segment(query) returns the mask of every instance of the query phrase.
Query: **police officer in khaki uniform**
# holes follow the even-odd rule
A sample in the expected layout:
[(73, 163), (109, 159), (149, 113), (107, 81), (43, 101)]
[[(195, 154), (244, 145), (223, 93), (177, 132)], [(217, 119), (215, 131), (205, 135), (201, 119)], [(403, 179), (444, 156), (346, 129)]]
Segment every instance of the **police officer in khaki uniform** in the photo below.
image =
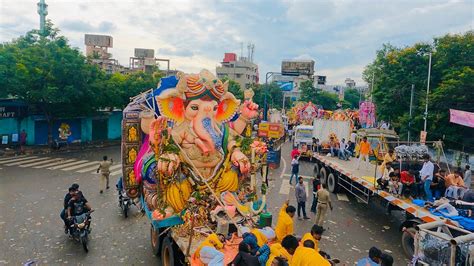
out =
[(104, 187), (104, 185), (106, 189), (109, 189), (109, 183), (110, 167), (113, 163), (113, 161), (112, 159), (108, 160), (107, 156), (103, 156), (103, 160), (99, 165), (99, 169), (98, 167), (97, 172), (98, 174), (100, 170), (101, 175), (100, 178), (100, 193), (103, 193)]
[(333, 210), (332, 204), (331, 204), (329, 191), (327, 189), (327, 185), (323, 183), (321, 187), (317, 192), (317, 198), (318, 202), (317, 205), (317, 209), (315, 221), (315, 224), (322, 226), (323, 225), (326, 214), (328, 207), (332, 210)]

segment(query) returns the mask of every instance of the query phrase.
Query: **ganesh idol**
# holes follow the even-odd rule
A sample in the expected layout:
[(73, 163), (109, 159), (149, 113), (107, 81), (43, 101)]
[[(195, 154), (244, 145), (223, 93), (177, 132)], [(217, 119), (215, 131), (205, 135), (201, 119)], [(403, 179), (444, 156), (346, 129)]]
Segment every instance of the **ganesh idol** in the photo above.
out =
[[(189, 200), (196, 192), (210, 199), (209, 210), (215, 207), (211, 203), (221, 200), (231, 205), (239, 205), (239, 195), (243, 195), (242, 184), (248, 175), (251, 167), (250, 160), (240, 149), (242, 133), (250, 120), (258, 115), (258, 106), (249, 99), (242, 104), (228, 90), (228, 83), (220, 80), (207, 70), (203, 70), (198, 74), (190, 74), (178, 73), (174, 82), (168, 82), (167, 88), (163, 89), (162, 83), (158, 92), (151, 93), (135, 106), (140, 110), (140, 127), (143, 134), (141, 147), (134, 163), (133, 176), (137, 183), (142, 183), (144, 202), (149, 210), (155, 211), (155, 219), (165, 219), (171, 216), (183, 213), (191, 205)], [(228, 198), (219, 198), (224, 194)]]

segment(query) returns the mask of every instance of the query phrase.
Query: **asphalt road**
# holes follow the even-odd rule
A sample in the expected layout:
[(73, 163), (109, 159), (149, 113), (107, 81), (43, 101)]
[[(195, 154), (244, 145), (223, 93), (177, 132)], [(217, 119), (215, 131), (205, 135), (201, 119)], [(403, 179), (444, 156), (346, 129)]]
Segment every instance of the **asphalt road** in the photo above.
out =
[[(157, 258), (151, 254), (149, 234), (150, 226), (148, 220), (133, 207), (128, 219), (123, 218), (118, 205), (115, 182), (119, 174), (120, 146), (92, 151), (52, 155), (39, 155), (33, 158), (25, 157), (7, 160), (0, 156), (0, 265), (6, 264), (15, 265), (33, 261), (40, 265), (72, 264), (77, 265), (112, 265), (116, 264), (133, 265), (143, 264), (150, 265), (157, 264)], [(356, 260), (365, 256), (370, 246), (376, 246), (392, 254), (399, 266), (405, 261), (400, 245), (399, 218), (386, 215), (384, 209), (376, 204), (367, 205), (341, 195), (331, 195), (334, 205), (334, 211), (329, 213), (325, 225), (327, 229), (320, 245), (321, 249), (338, 258), (346, 265), (353, 265)], [(94, 208), (89, 254), (85, 253), (80, 245), (64, 234), (62, 222), (59, 217), (63, 199), (68, 187), (74, 182), (79, 183), (81, 189)], [(268, 199), (269, 208), (274, 214), (274, 224), (280, 206), (288, 198), (295, 205), (294, 189), (287, 185), (290, 171), (289, 154), (290, 145), (286, 143), (283, 148), (283, 155), (281, 167), (270, 172), (271, 182)], [(99, 194), (98, 175), (94, 174), (94, 167), (104, 154), (116, 160), (117, 165), (112, 173), (116, 172), (111, 178), (111, 188), (103, 194)], [(300, 221), (295, 219), (296, 234), (301, 235), (310, 230), (313, 221)], [(306, 177), (312, 175), (312, 163), (302, 162), (299, 173)], [(308, 215), (313, 218), (313, 214), (309, 212), (310, 202), (307, 206)]]

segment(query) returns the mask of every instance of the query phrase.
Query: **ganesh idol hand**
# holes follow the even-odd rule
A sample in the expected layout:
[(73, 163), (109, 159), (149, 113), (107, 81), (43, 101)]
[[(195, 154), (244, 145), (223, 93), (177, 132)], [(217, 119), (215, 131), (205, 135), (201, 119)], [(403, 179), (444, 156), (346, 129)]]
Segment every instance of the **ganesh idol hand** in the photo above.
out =
[(240, 112), (242, 117), (246, 119), (251, 119), (255, 118), (258, 114), (258, 104), (257, 104), (250, 100), (246, 100), (241, 107), (241, 108)]
[(241, 151), (237, 150), (232, 153), (231, 160), (234, 165), (237, 166), (242, 174), (246, 174), (249, 172), (250, 168), (250, 163), (246, 155), (244, 155)]
[(160, 157), (157, 164), (157, 168), (159, 172), (159, 173), (164, 174), (169, 176), (173, 175), (179, 166), (180, 162), (179, 158), (176, 154), (168, 153), (160, 156)]

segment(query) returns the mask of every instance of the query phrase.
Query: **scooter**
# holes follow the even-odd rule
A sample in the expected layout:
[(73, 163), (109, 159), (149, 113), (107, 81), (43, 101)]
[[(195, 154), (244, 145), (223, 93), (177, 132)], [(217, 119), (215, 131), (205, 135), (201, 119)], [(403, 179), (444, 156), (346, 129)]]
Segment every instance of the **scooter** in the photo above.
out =
[(132, 201), (126, 194), (121, 191), (118, 191), (119, 197), (119, 206), (122, 210), (122, 212), (125, 218), (129, 217), (128, 216), (128, 211), (131, 205), (132, 205)]
[(80, 215), (75, 216), (72, 218), (72, 222), (70, 226), (70, 234), (75, 240), (80, 242), (82, 245), (85, 252), (88, 252), (88, 235), (89, 235), (91, 231), (90, 226), (90, 221), (91, 217), (90, 214), (95, 210), (92, 210), (88, 212)]

